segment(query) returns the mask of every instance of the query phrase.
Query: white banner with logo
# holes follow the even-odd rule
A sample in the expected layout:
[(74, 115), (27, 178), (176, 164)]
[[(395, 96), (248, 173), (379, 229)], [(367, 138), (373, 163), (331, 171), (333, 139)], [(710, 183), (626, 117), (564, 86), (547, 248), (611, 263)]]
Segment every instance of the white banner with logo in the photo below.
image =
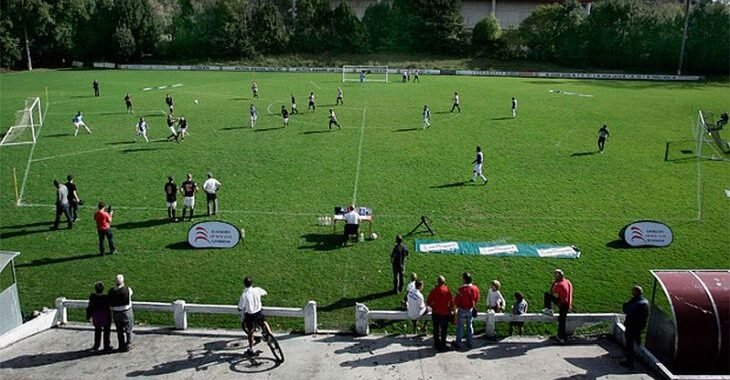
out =
[(188, 243), (195, 248), (231, 248), (236, 246), (241, 240), (241, 232), (236, 226), (230, 223), (221, 221), (206, 221), (197, 223), (190, 227), (188, 234)]
[(636, 221), (622, 228), (618, 236), (627, 244), (633, 247), (651, 246), (658, 247), (665, 247), (670, 245), (673, 240), (673, 231), (665, 224), (660, 222), (644, 220), (646, 221)]

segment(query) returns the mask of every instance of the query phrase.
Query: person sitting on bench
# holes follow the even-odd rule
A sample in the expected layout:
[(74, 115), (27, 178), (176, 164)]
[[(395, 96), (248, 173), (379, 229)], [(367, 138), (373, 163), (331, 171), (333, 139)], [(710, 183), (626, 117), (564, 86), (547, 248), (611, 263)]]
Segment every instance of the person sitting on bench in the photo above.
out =
[(348, 208), (348, 212), (344, 216), (345, 225), (344, 228), (344, 236), (343, 245), (346, 245), (350, 237), (354, 235), (356, 239), (359, 231), (359, 222), (360, 216), (355, 210), (355, 206), (351, 204)]

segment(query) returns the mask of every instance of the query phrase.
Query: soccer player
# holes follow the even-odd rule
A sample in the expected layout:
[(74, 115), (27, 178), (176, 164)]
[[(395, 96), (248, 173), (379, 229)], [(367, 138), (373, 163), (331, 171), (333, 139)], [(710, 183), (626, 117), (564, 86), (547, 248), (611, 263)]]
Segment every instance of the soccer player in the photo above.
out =
[(166, 96), (165, 102), (169, 109), (169, 113), (171, 114), (173, 113), (174, 103), (172, 96), (168, 93)]
[(476, 157), (472, 164), (474, 164), (473, 174), (470, 182), (474, 182), (477, 176), (481, 177), (484, 181), (484, 184), (487, 184), (488, 180), (483, 174), (482, 172), (483, 158), (483, 154), (480, 146), (476, 146)]
[(188, 173), (185, 181), (181, 184), (180, 191), (184, 196), (184, 205), (182, 213), (182, 220), (186, 219), (185, 218), (186, 210), (190, 208), (189, 221), (193, 221), (192, 220), (195, 204), (195, 195), (197, 191), (197, 185), (192, 179), (192, 174)]
[(605, 141), (608, 139), (609, 135), (610, 135), (608, 130), (607, 125), (604, 124), (598, 131), (598, 139), (597, 143), (598, 147), (600, 153), (603, 154), (605, 145)]
[(84, 123), (83, 119), (83, 115), (81, 111), (78, 111), (76, 115), (74, 116), (72, 120), (75, 128), (74, 136), (77, 136), (80, 127), (82, 127), (90, 134), (92, 133), (88, 126)]
[(315, 96), (313, 92), (310, 92), (310, 94), (308, 98), (308, 111), (314, 111), (316, 110), (315, 101)]
[(458, 109), (460, 113), (461, 112), (459, 95), (458, 94), (456, 91), (454, 94), (453, 100), (453, 104), (450, 112), (452, 112), (455, 110), (453, 109)]
[(360, 83), (364, 83), (365, 79), (366, 79), (366, 75), (365, 70), (361, 70), (359, 75), (359, 79)]
[(166, 202), (169, 222), (173, 222), (177, 221), (176, 216), (176, 208), (177, 204), (176, 201), (178, 189), (173, 177), (168, 175), (168, 182), (164, 185), (164, 189), (166, 196)]
[(339, 129), (341, 129), (341, 127), (337, 120), (336, 114), (332, 108), (330, 108), (329, 111), (329, 128), (331, 131), (333, 123)]
[(516, 118), (517, 101), (515, 97), (512, 97), (511, 103), (512, 117), (515, 118)]
[(421, 83), (420, 82), (419, 75), (419, 70), (415, 69), (414, 72), (413, 79), (414, 83), (417, 82)]
[(175, 140), (177, 140), (178, 134), (176, 130), (175, 129), (175, 123), (176, 121), (173, 116), (172, 113), (169, 113), (166, 121), (169, 129), (171, 133), (167, 138), (168, 141)]
[(293, 94), (291, 96), (291, 114), (298, 114), (296, 100)]
[(178, 143), (182, 141), (185, 137), (187, 133), (188, 123), (186, 119), (185, 119), (182, 115), (178, 121), (178, 130), (177, 141)]
[(407, 70), (403, 70), (402, 73), (402, 83), (406, 83), (407, 81), (408, 76), (408, 72)]
[(100, 96), (99, 85), (99, 81), (95, 78), (92, 84), (92, 86), (94, 90), (95, 97), (99, 97)]
[(132, 99), (129, 93), (128, 92), (124, 98), (124, 100), (126, 105), (127, 113), (133, 113), (132, 100)]
[(281, 108), (281, 114), (283, 119), (284, 127), (287, 127), (289, 122), (289, 113), (287, 109), (286, 109), (284, 105), (282, 105)]
[(344, 105), (343, 98), (343, 90), (339, 87), (338, 86), (337, 91), (336, 105), (340, 105), (340, 104)]
[(148, 126), (145, 120), (144, 121), (144, 117), (140, 117), (140, 119), (136, 126), (135, 144), (140, 136), (144, 136), (143, 137), (148, 144), (149, 140), (147, 136), (147, 132)]
[(252, 90), (253, 98), (257, 98), (259, 97), (258, 92), (258, 86), (256, 82), (254, 81), (251, 88)]
[(250, 107), (250, 116), (251, 128), (254, 128), (257, 120), (257, 110), (254, 104), (251, 104)]
[(430, 110), (428, 106), (426, 105), (425, 104), (422, 112), (423, 122), (423, 129), (429, 128), (431, 126), (430, 123)]

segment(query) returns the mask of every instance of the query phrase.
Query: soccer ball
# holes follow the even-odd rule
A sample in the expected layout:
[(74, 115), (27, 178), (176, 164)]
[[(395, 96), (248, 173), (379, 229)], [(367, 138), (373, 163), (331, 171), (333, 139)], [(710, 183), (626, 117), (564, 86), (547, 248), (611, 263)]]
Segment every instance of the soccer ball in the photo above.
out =
[(370, 234), (370, 239), (372, 240), (376, 240), (378, 237), (377, 233), (374, 232)]
[(196, 104), (200, 103), (199, 102), (198, 99), (195, 99), (194, 102)]

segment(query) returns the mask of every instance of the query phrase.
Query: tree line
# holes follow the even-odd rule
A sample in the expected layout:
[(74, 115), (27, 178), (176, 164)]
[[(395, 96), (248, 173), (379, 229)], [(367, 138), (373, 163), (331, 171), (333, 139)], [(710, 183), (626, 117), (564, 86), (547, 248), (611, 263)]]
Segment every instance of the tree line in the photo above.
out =
[[(216, 59), (239, 60), (283, 53), (362, 53), (383, 52), (441, 54), (460, 56), (485, 56), (504, 60), (527, 59), (564, 64), (568, 66), (669, 72), (677, 68), (685, 14), (682, 4), (655, 0), (599, 0), (593, 3), (590, 15), (574, 0), (540, 6), (515, 29), (502, 31), (497, 20), (490, 16), (479, 22), (471, 32), (464, 29), (460, 0), (396, 0), (370, 5), (360, 21), (345, 0), (332, 9), (329, 0), (5, 0), (0, 3), (0, 65), (7, 67), (27, 67), (30, 62), (42, 66), (64, 65), (72, 60), (129, 62), (149, 58), (156, 60), (203, 60)], [(689, 13), (688, 36), (686, 42), (685, 71), (706, 74), (730, 72), (730, 13), (728, 5), (710, 0), (693, 0)]]

